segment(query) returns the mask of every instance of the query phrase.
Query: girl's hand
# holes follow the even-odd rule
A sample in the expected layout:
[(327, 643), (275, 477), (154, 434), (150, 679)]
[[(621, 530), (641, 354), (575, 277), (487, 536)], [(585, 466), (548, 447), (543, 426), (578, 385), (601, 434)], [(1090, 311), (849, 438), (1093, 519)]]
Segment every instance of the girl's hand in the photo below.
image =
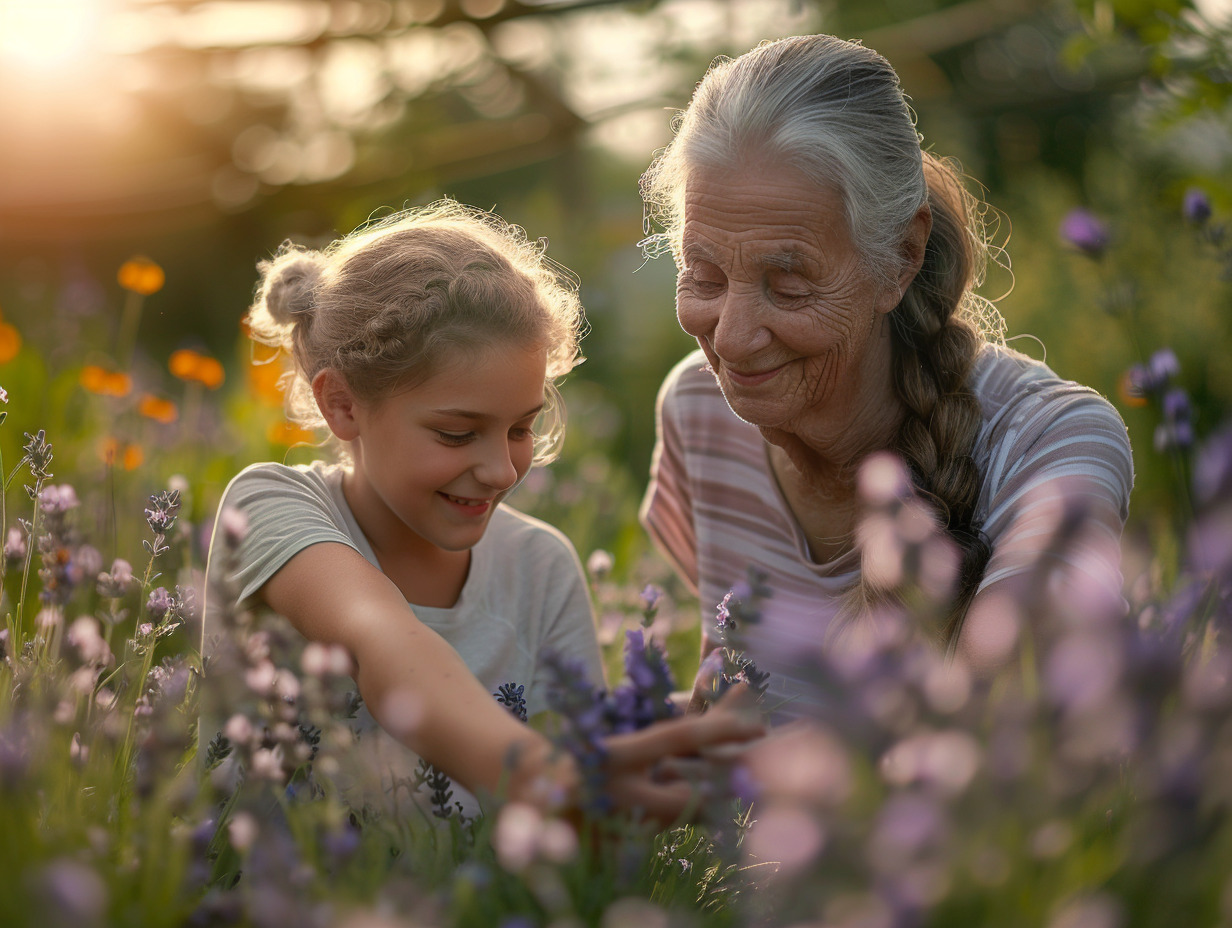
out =
[(704, 797), (706, 777), (719, 765), (735, 761), (751, 742), (765, 735), (765, 727), (753, 705), (753, 697), (746, 687), (736, 687), (703, 715), (688, 715), (660, 722), (636, 732), (612, 736), (606, 739), (605, 791), (616, 807), (639, 814), (664, 826), (686, 819), (693, 814)]

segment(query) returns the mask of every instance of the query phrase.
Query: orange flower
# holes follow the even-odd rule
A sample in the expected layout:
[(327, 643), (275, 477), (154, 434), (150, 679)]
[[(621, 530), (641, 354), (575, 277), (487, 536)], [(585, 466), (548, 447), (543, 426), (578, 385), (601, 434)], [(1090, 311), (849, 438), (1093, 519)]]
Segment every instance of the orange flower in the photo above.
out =
[(1118, 395), (1123, 404), (1129, 408), (1139, 408), (1147, 406), (1149, 402), (1147, 397), (1139, 390), (1135, 388), (1128, 370), (1123, 372), (1118, 382)]
[(132, 388), (132, 380), (129, 374), (121, 372), (113, 372), (96, 365), (88, 365), (83, 368), (79, 377), (79, 383), (88, 391), (102, 396), (122, 397), (128, 395)]
[(174, 352), (169, 359), (169, 369), (174, 376), (182, 380), (199, 382), (210, 389), (216, 389), (221, 386), (225, 378), (225, 372), (220, 362), (213, 358), (190, 349), (181, 349)]
[(156, 396), (152, 394), (143, 394), (139, 403), (138, 410), (141, 415), (163, 424), (172, 424), (178, 419), (178, 410), (174, 402)]
[(289, 447), (300, 444), (316, 444), (318, 437), (316, 433), (285, 421), (281, 421), (271, 425), (267, 431), (267, 438), (272, 443)]
[(144, 460), (144, 453), (139, 445), (130, 444), (113, 437), (105, 437), (102, 442), (100, 448), (100, 455), (104, 463), (109, 466), (118, 466), (127, 471), (132, 471), (140, 467)]
[(281, 406), (284, 399), (284, 391), (280, 383), (285, 368), (276, 349), (271, 353), (269, 348), (262, 352), (255, 352), (247, 368), (248, 381), (251, 391), (266, 405)]
[(6, 363), (14, 358), (18, 353), (22, 344), (22, 339), (16, 328), (7, 323), (0, 321), (0, 363)]
[(122, 264), (117, 274), (118, 283), (125, 289), (143, 296), (149, 296), (161, 290), (165, 282), (165, 274), (162, 268), (150, 258), (143, 256), (135, 256)]

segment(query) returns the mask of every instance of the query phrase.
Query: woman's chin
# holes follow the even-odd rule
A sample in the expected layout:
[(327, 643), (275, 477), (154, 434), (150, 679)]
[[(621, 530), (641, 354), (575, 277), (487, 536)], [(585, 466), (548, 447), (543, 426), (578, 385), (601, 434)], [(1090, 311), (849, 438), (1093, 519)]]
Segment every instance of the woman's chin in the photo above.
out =
[(724, 396), (730, 409), (740, 419), (760, 429), (782, 429), (791, 419), (779, 402), (772, 400), (753, 400), (734, 391), (723, 390)]

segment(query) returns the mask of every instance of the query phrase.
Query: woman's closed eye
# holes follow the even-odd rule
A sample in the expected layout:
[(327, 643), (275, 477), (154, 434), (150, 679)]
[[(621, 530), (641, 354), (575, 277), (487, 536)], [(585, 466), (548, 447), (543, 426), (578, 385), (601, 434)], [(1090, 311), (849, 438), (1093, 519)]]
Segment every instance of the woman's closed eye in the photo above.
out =
[(440, 441), (447, 445), (454, 446), (459, 446), (467, 443), (476, 437), (476, 433), (472, 431), (460, 432), (454, 432), (437, 429), (434, 429)]
[(773, 271), (767, 275), (766, 284), (768, 290), (772, 296), (781, 301), (790, 301), (803, 299), (812, 295), (812, 291), (807, 280), (799, 274), (791, 272), (779, 271)]

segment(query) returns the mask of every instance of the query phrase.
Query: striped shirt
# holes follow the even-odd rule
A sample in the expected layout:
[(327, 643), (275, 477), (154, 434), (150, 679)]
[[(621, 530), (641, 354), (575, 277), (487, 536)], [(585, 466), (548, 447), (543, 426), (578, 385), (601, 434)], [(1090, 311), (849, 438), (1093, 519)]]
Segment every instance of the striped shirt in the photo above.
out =
[[(858, 577), (861, 553), (851, 550), (829, 563), (816, 563), (810, 555), (807, 538), (792, 514), (770, 469), (766, 444), (756, 427), (739, 419), (728, 406), (700, 350), (680, 361), (660, 390), (657, 409), (657, 442), (641, 518), (652, 538), (699, 597), (707, 630), (723, 596), (755, 570), (766, 575), (771, 596), (759, 604), (763, 621), (747, 631), (749, 648), (760, 669), (771, 671), (770, 705), (808, 699), (807, 656), (825, 647), (825, 633), (839, 597)], [(1079, 550), (1071, 550), (1064, 560), (1120, 602), (1119, 542), (1134, 478), (1128, 434), (1117, 411), (1095, 391), (1060, 378), (1043, 364), (1011, 350), (989, 344), (982, 349), (972, 373), (972, 388), (982, 407), (983, 423), (973, 455), (983, 479), (975, 515), (993, 549), (981, 588), (1032, 571), (1057, 524), (1064, 500), (1080, 496), (1091, 516)]]

